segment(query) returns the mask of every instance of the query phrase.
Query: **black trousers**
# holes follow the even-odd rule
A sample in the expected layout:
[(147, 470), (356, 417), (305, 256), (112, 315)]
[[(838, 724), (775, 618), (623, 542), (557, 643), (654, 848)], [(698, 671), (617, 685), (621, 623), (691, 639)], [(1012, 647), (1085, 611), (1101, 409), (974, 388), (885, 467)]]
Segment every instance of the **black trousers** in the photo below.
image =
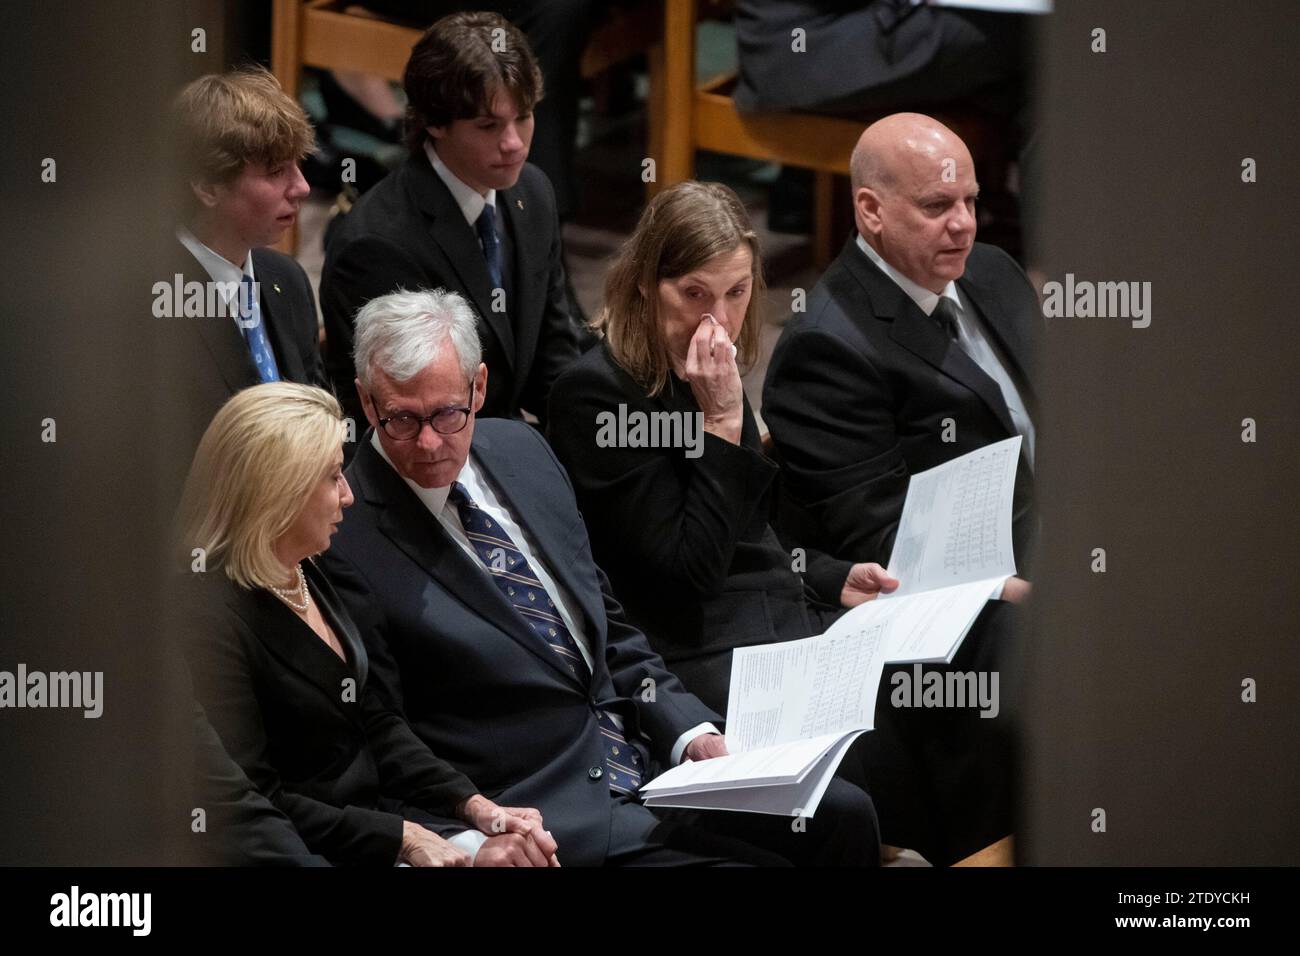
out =
[[(605, 862), (606, 866), (683, 867), (790, 866), (783, 857), (699, 825), (692, 813), (673, 811), (666, 813), (651, 810), (628, 798), (615, 796), (610, 845)], [(559, 858), (563, 865), (563, 848)]]
[(606, 865), (677, 866), (708, 865), (795, 866), (880, 866), (880, 833), (872, 801), (862, 789), (837, 778), (832, 781), (811, 820), (744, 812), (649, 809), (624, 800), (615, 815), (615, 831)]
[(951, 665), (924, 665), (923, 672), (996, 672), (999, 676), (999, 714), (992, 718), (981, 717), (979, 707), (901, 708), (892, 705), (893, 675), (901, 671), (913, 676), (913, 664), (890, 665), (883, 673), (876, 703), (876, 730), (860, 737), (841, 764), (841, 774), (864, 788), (877, 805), (884, 843), (914, 849), (936, 866), (949, 865), (1014, 832), (1015, 751), (1012, 724), (1017, 681), (1019, 620), (1014, 605), (990, 600), (980, 614)]
[[(1017, 609), (1004, 601), (987, 602), (950, 666), (926, 665), (923, 672), (982, 671), (999, 673), (1000, 712), (996, 718), (981, 718), (977, 708), (903, 709), (892, 707), (893, 674), (903, 671), (911, 675), (911, 664), (891, 665), (884, 670), (878, 690), (874, 731), (862, 735), (845, 756), (837, 776), (871, 795), (884, 843), (916, 850), (934, 865), (949, 865), (1013, 832), (1014, 747), (1011, 710), (1018, 698), (1014, 673), (1019, 657)], [(670, 666), (691, 692), (719, 713), (726, 713), (731, 651), (670, 662)], [(824, 633), (845, 610), (809, 606), (811, 623)]]

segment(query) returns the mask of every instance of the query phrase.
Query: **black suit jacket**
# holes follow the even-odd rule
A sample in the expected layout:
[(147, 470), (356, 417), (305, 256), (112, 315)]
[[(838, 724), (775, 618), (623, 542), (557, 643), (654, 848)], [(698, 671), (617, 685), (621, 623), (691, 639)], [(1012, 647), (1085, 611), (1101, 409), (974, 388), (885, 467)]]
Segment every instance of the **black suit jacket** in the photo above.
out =
[[(1000, 388), (850, 240), (809, 296), (805, 313), (795, 315), (782, 332), (766, 374), (762, 410), (782, 466), (789, 503), (782, 516), (792, 538), (852, 560), (886, 562), (890, 555), (910, 475), (1016, 434)], [(1004, 353), (1031, 415), (1037, 420), (1032, 368), (1042, 331), (1036, 296), (1019, 266), (1001, 249), (976, 242), (958, 284)], [(1016, 480), (1013, 534), (1020, 571), (1027, 572), (1036, 522), (1031, 472), (1022, 456)], [(955, 442), (942, 441), (945, 418), (955, 421)]]
[(665, 391), (651, 398), (616, 362), (603, 342), (563, 373), (552, 390), (551, 443), (569, 473), (591, 534), (594, 552), (632, 619), (692, 692), (718, 711), (726, 708), (733, 648), (807, 637), (822, 631), (826, 611), (833, 615), (851, 564), (814, 551), (797, 559), (778, 539), (770, 523), (776, 490), (777, 466), (762, 453), (756, 422), (746, 399), (739, 446), (704, 432), (701, 456), (688, 459), (681, 448), (597, 447), (598, 416), (625, 405), (629, 413), (695, 415), (700, 411), (690, 386), (671, 373)]
[(398, 290), (443, 289), (461, 294), (476, 309), (489, 377), (485, 404), (479, 416), (519, 417), (521, 407), (540, 417), (545, 414), (546, 395), (558, 372), (578, 354), (566, 293), (561, 241), (553, 190), (544, 173), (526, 163), (515, 186), (496, 195), (499, 227), (511, 230), (514, 246), (511, 293), (504, 312), (493, 310), (493, 287), (476, 233), (422, 151), (364, 194), (330, 236), (321, 283), (321, 301), (327, 340), (327, 372), (348, 413), (359, 423), (364, 421), (354, 385), (353, 334), (356, 312), (371, 299)]
[(568, 865), (601, 865), (609, 848), (612, 802), (595, 708), (621, 714), (629, 742), (649, 761), (665, 761), (678, 737), (698, 724), (721, 719), (684, 689), (639, 631), (629, 625), (595, 561), (568, 479), (540, 433), (523, 423), (500, 419), (477, 420), (471, 454), (559, 582), (572, 594), (593, 654), (595, 668), (589, 686), (575, 676), (552, 649), (541, 641), (493, 582), (484, 567), (453, 541), (400, 477), (364, 438), (347, 473), (356, 498), (322, 561), (357, 623), (370, 652), (373, 674), (424, 741), (477, 782), (485, 794), (504, 805), (538, 807), (558, 843), (561, 860)]
[(337, 864), (394, 865), (400, 848), (404, 819), (410, 819), (446, 836), (466, 829), (453, 815), (456, 804), (479, 791), (461, 773), (433, 755), (396, 713), (386, 707), (370, 686), (370, 664), (364, 645), (325, 576), (309, 561), (305, 565), (313, 595), (349, 658), (345, 663), (281, 601), (264, 589), (242, 589), (217, 572), (195, 583), (196, 624), (189, 647), (197, 695), (228, 752), (256, 787), (288, 816), (310, 849)]
[[(986, 109), (1005, 110), (1003, 99), (987, 96), (990, 87), (1016, 80), (1024, 69), (1023, 41), (1028, 17), (915, 4), (910, 0), (736, 0), (735, 23), (739, 72), (735, 100), (744, 111), (797, 110), (826, 110), (839, 113), (876, 112), (973, 97)], [(803, 30), (804, 51), (792, 50), (792, 29)]]
[(206, 809), (205, 839), (200, 840), (200, 852), (204, 862), (221, 865), (329, 866), (328, 860), (310, 851), (287, 817), (256, 789), (241, 768), (229, 756), (200, 706), (195, 701), (193, 723), (195, 751), (196, 787), (195, 806)]
[[(152, 320), (167, 348), (163, 359), (166, 363), (165, 400), (182, 405), (181, 429), (167, 438), (164, 454), (170, 461), (166, 468), (176, 495), (202, 434), (220, 407), (235, 393), (260, 381), (246, 342), (235, 320), (225, 313), (217, 316), (157, 318)], [(319, 346), (319, 328), (315, 301), (308, 276), (294, 259), (272, 249), (253, 249), (253, 269), (258, 285), (261, 314), (282, 380), (328, 388)], [(184, 282), (209, 282), (210, 276), (185, 247), (176, 241), (175, 256), (159, 279), (172, 285), (179, 274)]]

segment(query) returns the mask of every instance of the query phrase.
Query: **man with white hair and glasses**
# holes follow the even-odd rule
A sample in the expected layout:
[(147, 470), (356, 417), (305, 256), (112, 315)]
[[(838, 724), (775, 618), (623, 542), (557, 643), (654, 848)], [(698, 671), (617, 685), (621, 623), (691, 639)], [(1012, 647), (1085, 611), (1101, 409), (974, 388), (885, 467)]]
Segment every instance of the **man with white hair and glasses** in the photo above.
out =
[(870, 797), (850, 784), (834, 780), (814, 818), (797, 827), (783, 817), (731, 813), (653, 812), (637, 801), (637, 790), (661, 768), (726, 753), (719, 717), (682, 686), (639, 631), (627, 624), (602, 571), (596, 566), (568, 478), (540, 433), (519, 421), (475, 418), (484, 401), (487, 376), (472, 310), (458, 294), (437, 292), (397, 292), (371, 301), (358, 313), (354, 354), (358, 394), (371, 427), (346, 474), (356, 498), (322, 562), (368, 645), (374, 680), (421, 738), (496, 800), (539, 807), (557, 844), (562, 865), (874, 864), (879, 862), (878, 827)]

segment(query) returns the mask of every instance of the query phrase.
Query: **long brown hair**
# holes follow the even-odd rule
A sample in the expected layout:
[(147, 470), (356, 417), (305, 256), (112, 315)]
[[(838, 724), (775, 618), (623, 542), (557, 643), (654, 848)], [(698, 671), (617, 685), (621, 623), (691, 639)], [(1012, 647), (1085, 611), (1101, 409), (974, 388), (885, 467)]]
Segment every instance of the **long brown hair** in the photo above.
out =
[(606, 277), (604, 306), (592, 326), (603, 333), (614, 358), (650, 395), (657, 395), (667, 382), (670, 365), (668, 350), (658, 312), (658, 287), (661, 280), (680, 278), (717, 256), (731, 252), (742, 243), (748, 243), (752, 254), (752, 293), (737, 341), (737, 360), (742, 372), (751, 368), (757, 356), (761, 306), (764, 288), (759, 242), (742, 203), (732, 190), (723, 184), (685, 181), (661, 191), (646, 207), (635, 230), (622, 247)]

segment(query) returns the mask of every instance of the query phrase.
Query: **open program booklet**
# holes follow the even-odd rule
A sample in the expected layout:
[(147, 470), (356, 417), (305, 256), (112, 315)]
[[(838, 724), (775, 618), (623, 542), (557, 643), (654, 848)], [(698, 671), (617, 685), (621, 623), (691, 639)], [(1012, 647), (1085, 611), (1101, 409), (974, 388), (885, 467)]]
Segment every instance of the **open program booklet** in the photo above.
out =
[(911, 477), (888, 571), (901, 582), (898, 590), (850, 610), (823, 634), (800, 640), (739, 648), (733, 654), (726, 728), (728, 756), (681, 764), (653, 779), (641, 791), (647, 806), (723, 809), (812, 817), (845, 752), (860, 734), (873, 729), (877, 694), (884, 667), (890, 663), (950, 663), (984, 604), (1015, 571), (1012, 541), (1012, 498), (1022, 439), (1016, 435)]

